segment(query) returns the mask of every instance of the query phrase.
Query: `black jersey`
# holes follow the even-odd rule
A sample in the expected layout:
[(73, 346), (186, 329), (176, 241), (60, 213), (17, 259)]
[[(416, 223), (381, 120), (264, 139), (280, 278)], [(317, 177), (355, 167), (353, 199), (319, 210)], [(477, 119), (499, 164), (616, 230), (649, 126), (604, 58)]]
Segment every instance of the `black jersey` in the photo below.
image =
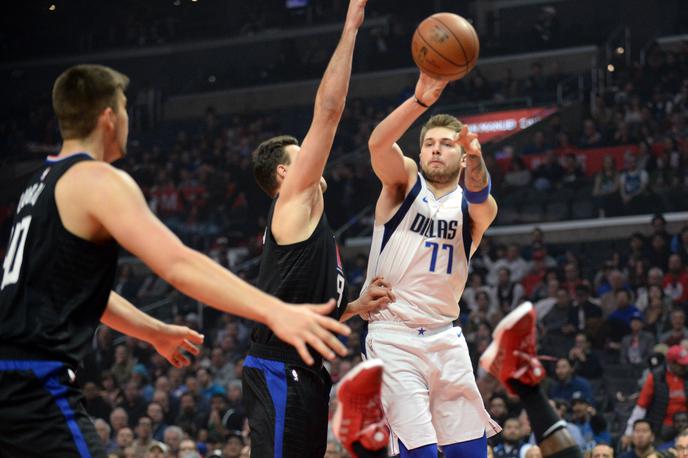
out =
[(45, 359), (59, 361), (75, 367), (88, 352), (90, 341), (105, 309), (112, 286), (117, 265), (118, 245), (113, 241), (97, 245), (71, 234), (63, 225), (55, 202), (55, 189), (57, 181), (75, 163), (93, 159), (84, 152), (58, 160), (47, 160), (44, 168), (31, 179), (19, 202), (4, 262), (0, 290), (0, 359)]
[[(270, 207), (264, 239), (264, 246), (257, 283), (260, 289), (288, 303), (307, 303), (320, 304), (332, 299), (337, 300), (337, 306), (331, 315), (336, 320), (347, 306), (346, 283), (338, 247), (332, 230), (324, 213), (315, 229), (309, 238), (301, 242), (285, 245), (279, 245), (274, 238), (271, 229), (276, 198)], [(293, 348), (276, 337), (267, 326), (258, 324), (252, 333), (253, 343), (251, 354), (261, 357), (282, 359), (296, 363), (300, 360)], [(312, 350), (311, 352), (316, 360), (320, 360)]]

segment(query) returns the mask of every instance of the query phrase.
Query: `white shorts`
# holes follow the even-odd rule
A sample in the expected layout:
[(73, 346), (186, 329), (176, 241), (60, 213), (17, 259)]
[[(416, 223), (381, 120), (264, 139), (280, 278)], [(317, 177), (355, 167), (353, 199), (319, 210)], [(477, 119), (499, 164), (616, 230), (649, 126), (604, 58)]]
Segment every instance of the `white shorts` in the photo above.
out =
[(409, 327), (403, 323), (383, 322), (371, 322), (365, 343), (367, 357), (383, 359), (385, 369), (382, 391), (382, 400), (386, 418), (392, 432), (390, 439), (390, 455), (399, 453), (398, 438), (409, 450), (434, 443), (440, 446), (476, 439), (486, 433), (488, 438), (502, 430), (491, 418), (486, 410), (476, 383), (466, 341), (460, 328), (449, 325), (431, 330)]

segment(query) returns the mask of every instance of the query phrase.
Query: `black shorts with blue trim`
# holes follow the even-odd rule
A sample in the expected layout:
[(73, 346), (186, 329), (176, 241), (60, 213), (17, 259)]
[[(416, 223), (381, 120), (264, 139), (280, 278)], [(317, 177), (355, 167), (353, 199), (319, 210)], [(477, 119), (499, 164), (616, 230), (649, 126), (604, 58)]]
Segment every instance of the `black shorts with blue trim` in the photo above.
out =
[(49, 457), (72, 458), (106, 458), (106, 452), (96, 433), (94, 425), (83, 407), (80, 390), (73, 381), (73, 376), (63, 363), (54, 361), (4, 360), (0, 359), (0, 458), (44, 458)]
[(297, 357), (268, 358), (257, 356), (267, 354), (257, 350), (255, 343), (243, 364), (243, 401), (248, 414), (251, 438), (251, 456), (262, 458), (321, 458), (326, 454), (329, 402), (332, 383), (328, 372), (318, 363), (313, 367), (307, 367)]

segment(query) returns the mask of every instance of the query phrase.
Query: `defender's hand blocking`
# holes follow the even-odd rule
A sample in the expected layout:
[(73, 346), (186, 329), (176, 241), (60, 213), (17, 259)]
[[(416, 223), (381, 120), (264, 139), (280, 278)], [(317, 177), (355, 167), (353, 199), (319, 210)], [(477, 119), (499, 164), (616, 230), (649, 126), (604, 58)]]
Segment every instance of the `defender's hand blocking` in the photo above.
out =
[(380, 276), (378, 276), (373, 279), (369, 285), (361, 295), (358, 301), (356, 301), (356, 307), (351, 311), (356, 314), (367, 313), (373, 313), (387, 307), (389, 303), (394, 302), (396, 298), (391, 288), (391, 285)]
[(164, 357), (174, 366), (178, 368), (189, 366), (190, 361), (187, 357), (183, 355), (182, 350), (197, 356), (200, 352), (198, 345), (202, 344), (204, 340), (204, 336), (193, 330), (185, 326), (169, 325), (165, 325), (161, 331), (157, 333), (150, 342), (159, 354)]
[(327, 359), (332, 360), (336, 357), (335, 352), (341, 356), (347, 356), (347, 349), (332, 332), (348, 336), (351, 331), (347, 326), (326, 316), (333, 310), (336, 304), (332, 298), (326, 305), (313, 305), (285, 306), (273, 311), (270, 316), (268, 325), (281, 340), (295, 347), (302, 359), (309, 365), (313, 364), (313, 359), (306, 346), (309, 345)]
[(422, 103), (429, 106), (435, 103), (441, 95), (448, 82), (435, 79), (421, 72), (414, 93), (417, 100)]

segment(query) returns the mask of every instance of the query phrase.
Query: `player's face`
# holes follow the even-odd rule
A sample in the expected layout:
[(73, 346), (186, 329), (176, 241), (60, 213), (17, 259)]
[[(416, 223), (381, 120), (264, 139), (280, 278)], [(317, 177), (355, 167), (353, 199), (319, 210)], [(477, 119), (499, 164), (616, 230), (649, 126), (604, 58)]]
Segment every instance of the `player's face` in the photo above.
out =
[(458, 182), (458, 176), (462, 166), (462, 155), (461, 148), (453, 142), (457, 134), (454, 130), (443, 127), (437, 127), (428, 130), (421, 146), (420, 159), (420, 165), (422, 173), (426, 180), (432, 183), (444, 184), (454, 182)]
[[(294, 145), (289, 145), (284, 148), (290, 158), (290, 165), (285, 165), (285, 169), (288, 170), (290, 166), (294, 164), (301, 150), (300, 146)], [(320, 187), (323, 194), (327, 189), (327, 183), (324, 177), (321, 176), (320, 181)]]

